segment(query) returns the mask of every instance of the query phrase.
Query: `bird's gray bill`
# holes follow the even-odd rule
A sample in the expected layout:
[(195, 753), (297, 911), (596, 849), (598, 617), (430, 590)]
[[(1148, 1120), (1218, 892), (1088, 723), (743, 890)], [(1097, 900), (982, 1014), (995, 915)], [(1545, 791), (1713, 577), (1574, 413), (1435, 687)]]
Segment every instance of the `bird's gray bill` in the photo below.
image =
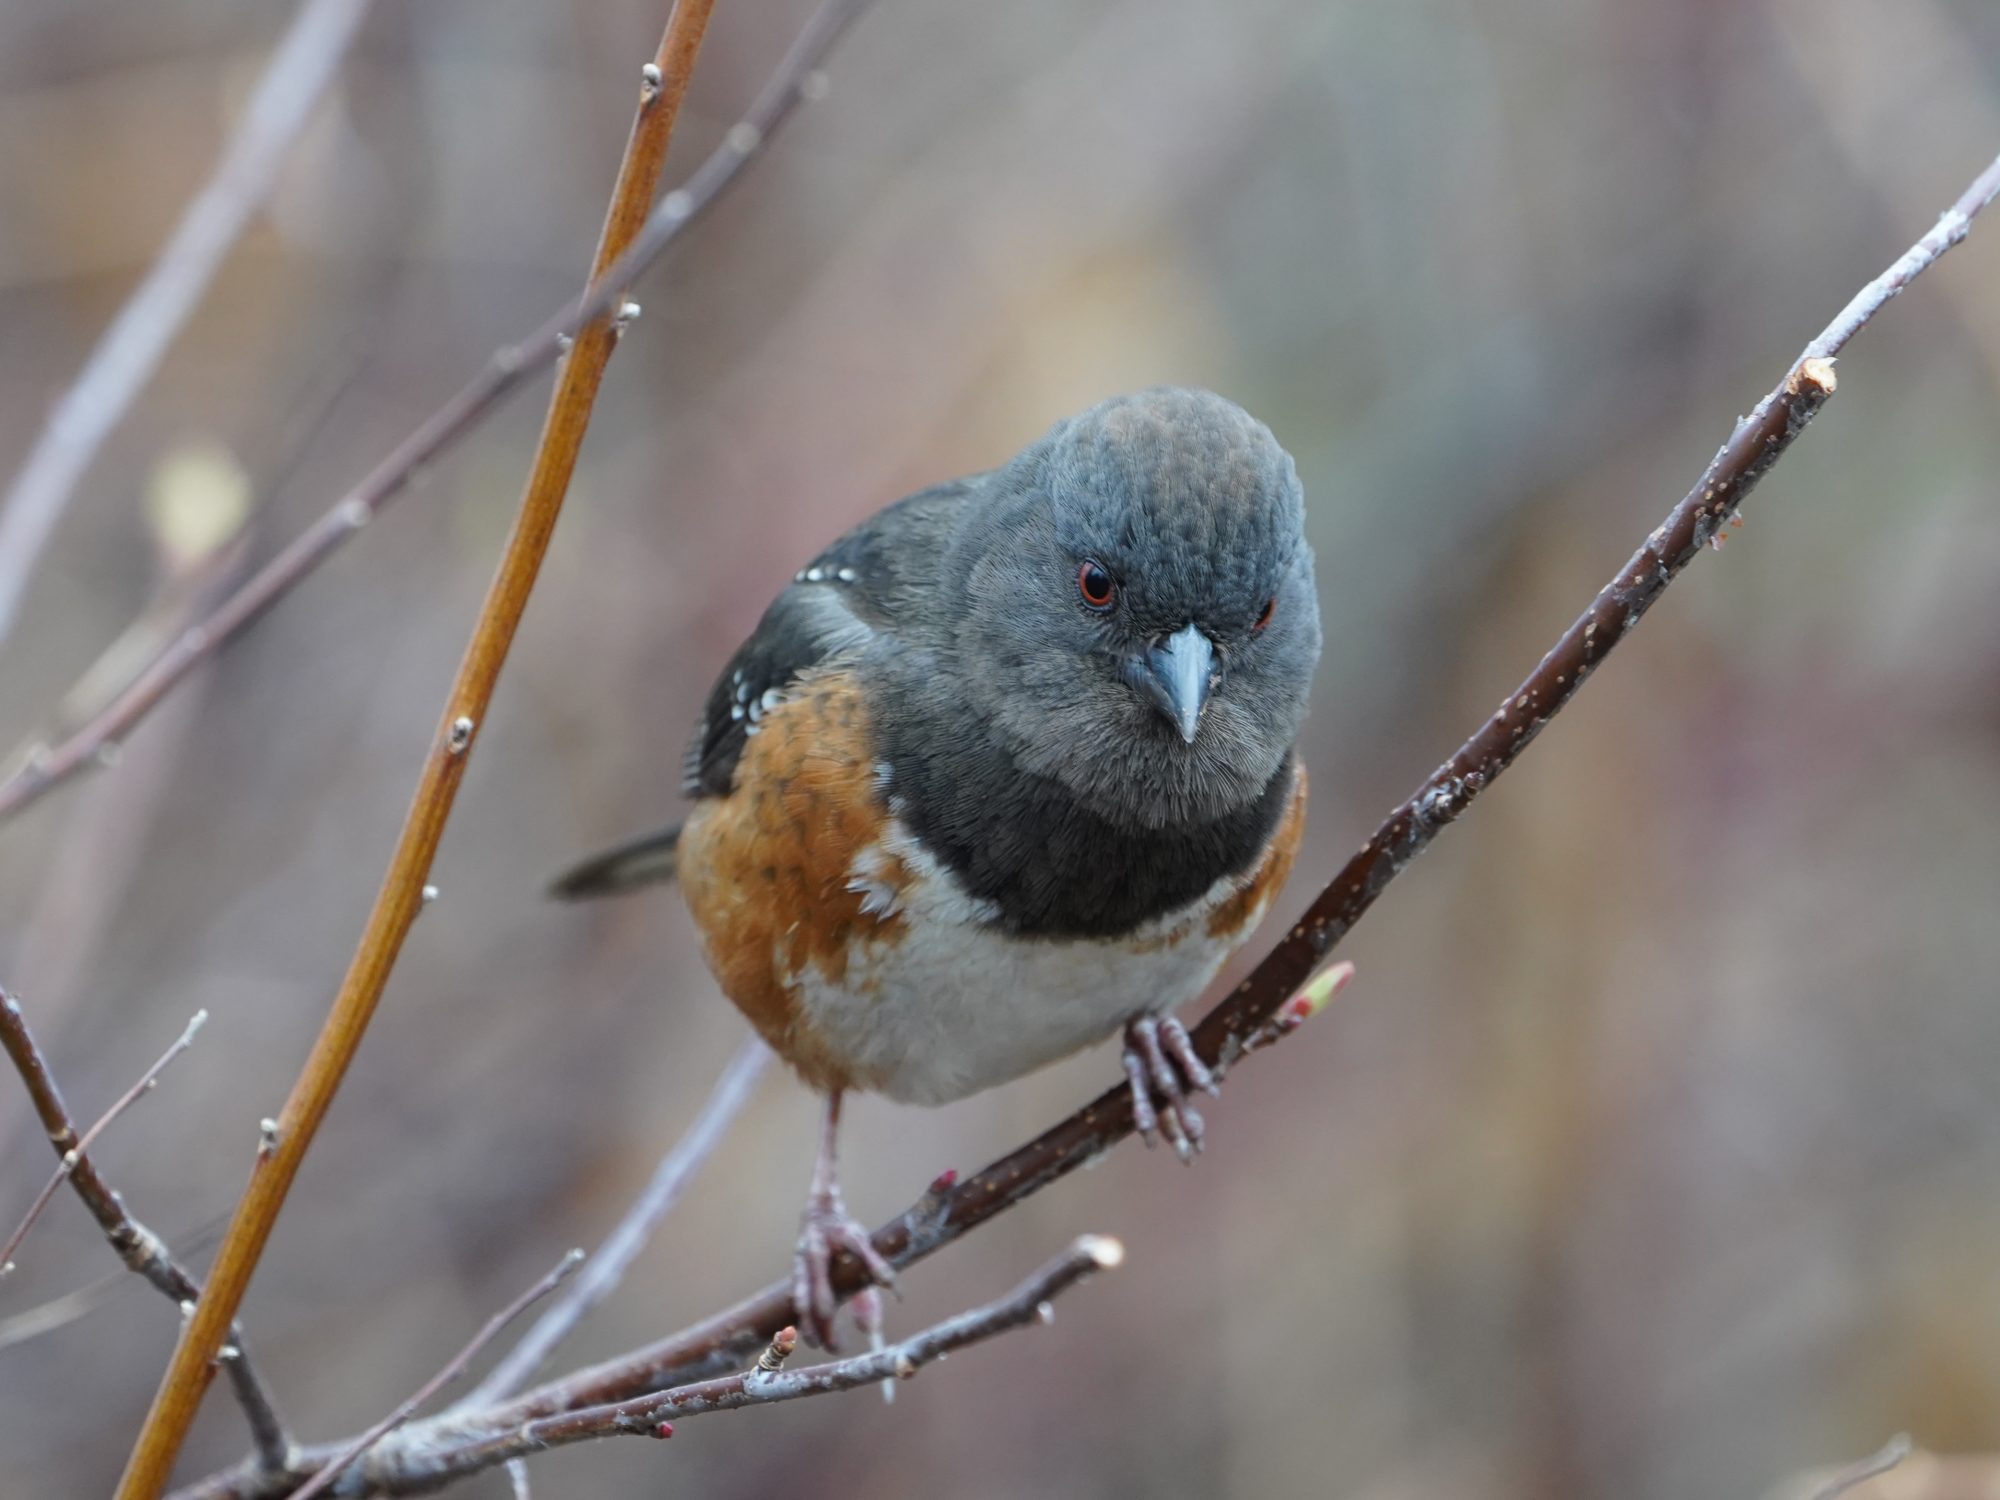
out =
[(1193, 744), (1211, 689), (1214, 673), (1214, 650), (1211, 641), (1196, 625), (1190, 624), (1145, 651), (1134, 683), (1176, 727), (1185, 743)]

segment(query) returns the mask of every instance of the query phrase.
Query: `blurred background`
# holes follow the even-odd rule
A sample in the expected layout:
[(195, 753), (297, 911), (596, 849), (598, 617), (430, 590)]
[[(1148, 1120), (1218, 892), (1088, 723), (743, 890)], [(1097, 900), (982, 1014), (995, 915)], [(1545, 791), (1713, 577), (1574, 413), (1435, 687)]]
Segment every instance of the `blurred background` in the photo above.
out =
[[(676, 815), (678, 757), (711, 677), (780, 583), (846, 524), (912, 487), (999, 461), (1067, 412), (1160, 380), (1211, 385), (1263, 416), (1297, 457), (1309, 496), (1328, 638), (1305, 745), (1315, 802), (1292, 911), (1535, 661), (1814, 332), (2000, 149), (2000, 9), (1978, 0), (1016, 0), (880, 0), (834, 56), (830, 91), (641, 287), (551, 556), (444, 845), (428, 910), (278, 1230), (245, 1309), (255, 1349), (304, 1439), (336, 1438), (384, 1414), (560, 1252), (606, 1231), (745, 1034), (703, 969), (675, 895), (569, 910), (542, 898), (544, 880), (582, 850)], [(1127, 1267), (1066, 1299), (1055, 1326), (969, 1351), (882, 1404), (869, 1392), (688, 1425), (672, 1446), (607, 1441), (533, 1462), (538, 1495), (1338, 1496), (1369, 1500), (1760, 1496), (1905, 1430), (1941, 1452), (2000, 1450), (2000, 423), (2000, 223), (1983, 227), (1842, 358), (1840, 398), (1765, 486), (1722, 555), (1704, 558), (1509, 777), (1399, 883), (1344, 948), (1362, 977), (1325, 1018), (1232, 1078), (1198, 1167), (1128, 1147), (909, 1274), (896, 1331), (989, 1298), (1085, 1229), (1124, 1237)], [(202, 1040), (97, 1155), (136, 1211), (201, 1264), (349, 957), (526, 470), (547, 381), (521, 396), (150, 721), (120, 759), (0, 831), (0, 978), (21, 993), (79, 1116), (93, 1117), (205, 1006)], [(277, 550), (478, 366), (578, 288), (663, 0), (399, 0), (379, 5), (258, 222), (79, 492), (0, 658), (0, 741), (25, 739), (178, 569), (181, 524), (249, 503), (248, 561)], [(265, 0), (10, 0), (0, 11), (0, 471), (9, 472), (211, 164), (292, 7)], [(130, 1277), (67, 1322), (36, 1311), (120, 1268), (66, 1196), (0, 1291), (0, 1495), (89, 1496), (110, 1488), (175, 1334), (173, 1309)], [(563, 1365), (628, 1348), (762, 1284), (785, 1268), (812, 1149), (814, 1101), (774, 1071), (718, 1159)], [(1116, 1076), (1110, 1048), (940, 1112), (858, 1100), (845, 1135), (848, 1201), (870, 1220), (1017, 1144)], [(721, 3), (669, 174), (713, 147), (805, 19), (807, 0)], [(0, 1077), (0, 1221), (22, 1212), (51, 1164), (13, 1077)], [(241, 1418), (218, 1387), (183, 1461), (190, 1478), (241, 1454)]]

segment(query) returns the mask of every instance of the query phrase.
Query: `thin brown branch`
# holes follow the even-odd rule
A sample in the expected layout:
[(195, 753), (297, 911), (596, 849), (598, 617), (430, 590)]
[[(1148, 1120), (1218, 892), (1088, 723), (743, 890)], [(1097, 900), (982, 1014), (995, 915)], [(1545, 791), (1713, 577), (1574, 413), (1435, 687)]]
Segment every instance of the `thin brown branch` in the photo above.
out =
[(0, 504), (0, 640), (10, 631), (39, 557), (81, 478), (103, 443), (151, 377), (232, 248), (271, 190), (281, 165), (335, 75), (371, 0), (304, 0), (290, 28), (277, 48), (209, 180), (191, 202), (145, 278), (106, 331), (74, 383), (54, 407), (32, 451)]
[(626, 1401), (589, 1407), (525, 1424), (512, 1439), (526, 1451), (534, 1451), (620, 1433), (657, 1436), (660, 1423), (759, 1404), (786, 1401), (914, 1377), (923, 1366), (957, 1350), (1017, 1328), (1052, 1320), (1054, 1299), (1095, 1272), (1118, 1267), (1125, 1255), (1121, 1243), (1109, 1237), (1086, 1234), (1006, 1296), (874, 1351), (799, 1369), (782, 1368), (796, 1344), (796, 1332), (788, 1327), (775, 1335), (767, 1355), (748, 1371)]
[[(200, 1285), (172, 1257), (164, 1242), (126, 1210), (121, 1196), (111, 1189), (87, 1154), (45, 1058), (29, 1030), (22, 1008), (13, 996), (0, 991), (0, 1045), (22, 1078), (34, 1109), (75, 1190), (124, 1264), (184, 1309), (199, 1297)], [(224, 1365), (251, 1430), (254, 1455), (250, 1465), (261, 1472), (281, 1471), (291, 1456), (292, 1443), (273, 1403), (253, 1367), (239, 1327), (231, 1323)], [(175, 1054), (172, 1050), (153, 1073)]]
[(183, 1032), (159, 1059), (85, 1131), (75, 1145), (62, 1152), (58, 1166), (34, 1201), (16, 1229), (0, 1247), (0, 1277), (5, 1277), (15, 1269), (14, 1256), (30, 1230), (62, 1185), (72, 1174), (101, 1133), (144, 1095), (154, 1088), (160, 1075), (190, 1045), (207, 1018), (207, 1010), (198, 1010)]
[[(182, 1333), (117, 1490), (118, 1500), (153, 1500), (162, 1492), (212, 1373), (212, 1366), (301, 1164), (366, 1031), (411, 926), (421, 909), (429, 872), (493, 693), (548, 547), (619, 329), (607, 311), (579, 329), (559, 374), (518, 514), (451, 689), (394, 852), (344, 980), (277, 1122), (274, 1144), (259, 1155), (198, 1304)], [(714, 0), (677, 0), (653, 62), (644, 71), (637, 110), (587, 286), (620, 294), (623, 283), (606, 275), (644, 226)]]
[(584, 1259), (584, 1251), (573, 1248), (540, 1280), (491, 1317), (453, 1358), (393, 1411), (353, 1441), (296, 1492), (295, 1500), (309, 1500), (328, 1491), (342, 1473), (460, 1376), (487, 1346), (517, 1317), (560, 1285)]
[(506, 1398), (527, 1381), (575, 1326), (613, 1290), (746, 1105), (771, 1054), (755, 1037), (746, 1041), (720, 1077), (695, 1121), (661, 1160), (650, 1181), (580, 1274), (460, 1405), (469, 1408), (488, 1406)]
[[(1125, 1252), (1116, 1239), (1086, 1234), (1006, 1296), (875, 1351), (799, 1369), (784, 1368), (798, 1344), (795, 1329), (778, 1330), (749, 1370), (504, 1427), (482, 1415), (463, 1419), (455, 1412), (407, 1427), (383, 1442), (340, 1493), (394, 1496), (428, 1492), (458, 1478), (555, 1448), (614, 1435), (672, 1436), (674, 1422), (716, 1412), (828, 1394), (913, 1377), (921, 1368), (955, 1351), (1017, 1328), (1049, 1322), (1056, 1298), (1092, 1274), (1118, 1266)], [(332, 1449), (302, 1452), (290, 1476), (259, 1473), (246, 1464), (177, 1493), (174, 1500), (305, 1500), (308, 1493), (295, 1488), (304, 1472), (324, 1477)]]
[[(1286, 1019), (1310, 1013), (1344, 982), (1339, 965), (1307, 977), (1388, 886), (1519, 754), (1695, 555), (1715, 536), (1834, 390), (1832, 359), (1880, 308), (1965, 236), (1970, 221), (2000, 193), (2000, 160), (1994, 161), (1927, 235), (1861, 293), (1808, 347), (1779, 384), (1737, 427), (1696, 484), (1487, 722), (1385, 821), (1243, 983), (1212, 1010), (1194, 1034), (1202, 1057), (1224, 1068), (1252, 1046), (1287, 1032)], [(550, 1440), (583, 1412), (625, 1414), (636, 1431), (643, 1415), (687, 1414), (666, 1400), (693, 1391), (704, 1401), (722, 1400), (745, 1377), (695, 1378), (740, 1363), (797, 1318), (786, 1279), (668, 1338), (545, 1384), (490, 1410), (449, 1412), (397, 1434), (396, 1453), (423, 1454), (423, 1463), (485, 1467), (519, 1455), (523, 1429)], [(923, 1258), (1118, 1144), (1132, 1129), (1129, 1095), (1119, 1086), (963, 1182), (948, 1173), (872, 1239), (898, 1268)], [(241, 1466), (184, 1492), (185, 1500), (267, 1500), (287, 1493), (283, 1483)], [(384, 1494), (415, 1493), (436, 1483), (434, 1467), (402, 1476), (386, 1451), (371, 1470), (370, 1484)], [(835, 1269), (836, 1288), (849, 1296), (860, 1287), (858, 1268), (844, 1259)], [(863, 1384), (895, 1372), (870, 1365), (853, 1383)]]
[(870, 0), (823, 0), (750, 107), (706, 160), (680, 187), (664, 196), (628, 249), (581, 300), (558, 311), (524, 339), (495, 351), (484, 368), (391, 451), (367, 476), (208, 614), (184, 630), (87, 721), (53, 745), (35, 746), (0, 782), (0, 819), (19, 812), (76, 774), (101, 764), (104, 749), (121, 741), (206, 658), (240, 634), (316, 570), (408, 487), (414, 477), (484, 420), (518, 385), (559, 358), (579, 328), (617, 308), (638, 275), (715, 203), (804, 101), (817, 97), (825, 85), (820, 69), (835, 43)]

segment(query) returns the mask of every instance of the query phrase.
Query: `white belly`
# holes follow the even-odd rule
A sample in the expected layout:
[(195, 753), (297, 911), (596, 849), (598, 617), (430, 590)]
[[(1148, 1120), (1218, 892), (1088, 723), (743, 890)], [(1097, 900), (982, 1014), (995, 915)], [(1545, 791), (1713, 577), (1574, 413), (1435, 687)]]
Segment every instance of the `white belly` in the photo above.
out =
[[(909, 934), (898, 943), (857, 938), (837, 984), (809, 963), (796, 980), (801, 1017), (874, 1088), (899, 1101), (938, 1105), (1020, 1076), (1105, 1038), (1135, 1016), (1174, 1009), (1198, 995), (1263, 913), (1259, 908), (1221, 937), (1208, 932), (1208, 917), (1251, 877), (1225, 877), (1196, 901), (1117, 940), (1050, 940), (1009, 936), (992, 925), (993, 910), (962, 892), (955, 880), (892, 825), (882, 845), (856, 859), (850, 888), (864, 894), (864, 910), (906, 918)], [(899, 860), (900, 889), (878, 879), (878, 872)]]

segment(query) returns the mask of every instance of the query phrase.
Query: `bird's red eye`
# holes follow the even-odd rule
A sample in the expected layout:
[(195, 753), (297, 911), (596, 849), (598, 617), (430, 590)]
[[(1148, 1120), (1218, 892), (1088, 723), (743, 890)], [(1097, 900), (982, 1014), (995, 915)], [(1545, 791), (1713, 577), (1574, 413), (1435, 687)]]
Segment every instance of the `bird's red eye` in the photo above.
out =
[(1108, 610), (1116, 599), (1116, 584), (1106, 570), (1095, 559), (1083, 561), (1077, 575), (1077, 584), (1080, 596), (1086, 605), (1096, 611)]
[(1262, 632), (1270, 623), (1275, 613), (1276, 599), (1274, 596), (1267, 600), (1253, 626), (1253, 631)]

